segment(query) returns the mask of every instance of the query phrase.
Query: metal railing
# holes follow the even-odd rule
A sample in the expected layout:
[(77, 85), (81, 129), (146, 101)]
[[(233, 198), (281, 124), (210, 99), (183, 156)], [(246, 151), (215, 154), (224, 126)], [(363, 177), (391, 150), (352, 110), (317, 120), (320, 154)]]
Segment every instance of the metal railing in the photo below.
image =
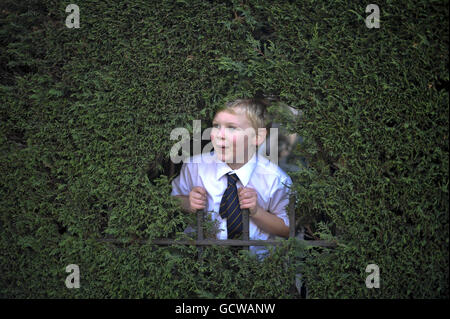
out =
[[(242, 239), (228, 239), (224, 240), (214, 239), (206, 239), (204, 235), (204, 210), (197, 210), (197, 239), (176, 239), (164, 238), (148, 240), (137, 240), (137, 242), (162, 246), (180, 245), (207, 246), (211, 246), (215, 245), (220, 246), (242, 246), (247, 248), (248, 250), (250, 246), (277, 246), (282, 244), (283, 240), (274, 239), (264, 240), (249, 240), (249, 213), (248, 209), (242, 209), (243, 229)], [(294, 201), (290, 200), (288, 209), (289, 221), (289, 238), (294, 238), (296, 225), (295, 222), (295, 216)], [(298, 239), (307, 246), (322, 247), (332, 247), (336, 246), (336, 243), (322, 240), (310, 240)], [(105, 238), (100, 240), (100, 242), (121, 243), (118, 239)]]

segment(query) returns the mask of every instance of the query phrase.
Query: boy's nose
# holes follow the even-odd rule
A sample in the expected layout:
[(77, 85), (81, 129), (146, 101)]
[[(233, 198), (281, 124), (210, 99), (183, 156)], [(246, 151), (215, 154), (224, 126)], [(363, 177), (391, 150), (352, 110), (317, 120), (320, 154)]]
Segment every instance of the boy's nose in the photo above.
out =
[(223, 128), (220, 128), (218, 135), (218, 137), (222, 138), (223, 140), (225, 137), (225, 128), (221, 127)]

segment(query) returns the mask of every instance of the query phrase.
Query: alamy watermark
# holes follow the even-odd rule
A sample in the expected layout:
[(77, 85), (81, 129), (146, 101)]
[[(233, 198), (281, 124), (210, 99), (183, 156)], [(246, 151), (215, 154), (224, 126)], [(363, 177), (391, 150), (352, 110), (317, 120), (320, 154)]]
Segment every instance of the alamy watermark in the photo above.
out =
[(380, 288), (380, 273), (379, 266), (375, 264), (368, 264), (365, 271), (370, 274), (366, 277), (365, 283), (367, 288), (371, 289), (374, 288)]
[(365, 21), (367, 28), (380, 28), (380, 10), (378, 5), (374, 4), (368, 4), (365, 10), (366, 13), (371, 13), (370, 15), (366, 17)]
[(71, 289), (76, 288), (80, 288), (80, 270), (78, 265), (74, 264), (69, 264), (66, 268), (66, 272), (72, 273), (66, 277), (65, 284), (67, 288)]
[[(244, 164), (250, 159), (248, 157), (257, 152), (266, 157), (274, 164), (278, 165), (278, 128), (270, 128), (268, 132), (263, 128), (259, 128), (258, 132), (252, 127), (245, 129), (224, 129), (220, 130), (214, 127), (210, 127), (201, 132), (201, 120), (193, 120), (192, 153), (199, 156), (190, 157), (191, 151), (191, 136), (188, 128), (176, 128), (171, 131), (170, 136), (170, 140), (179, 140), (172, 147), (170, 151), (170, 159), (175, 165), (182, 162), (203, 163), (214, 163), (217, 157), (211, 156), (211, 152), (214, 150), (215, 154), (222, 155), (223, 162), (230, 163), (235, 163)], [(254, 142), (257, 136), (263, 140), (265, 137), (265, 132), (269, 133), (264, 143), (257, 148)], [(202, 150), (202, 141), (211, 141), (205, 145)]]
[[(366, 13), (370, 13), (370, 15), (366, 17), (365, 22), (367, 28), (380, 28), (380, 10), (378, 4), (370, 4), (366, 6), (365, 11)], [(65, 12), (70, 13), (67, 17), (65, 23), (67, 28), (80, 28), (80, 10), (78, 5), (74, 4), (70, 4), (66, 7)]]
[(65, 12), (70, 13), (67, 17), (65, 23), (67, 28), (80, 28), (80, 10), (77, 4), (70, 4), (66, 7)]

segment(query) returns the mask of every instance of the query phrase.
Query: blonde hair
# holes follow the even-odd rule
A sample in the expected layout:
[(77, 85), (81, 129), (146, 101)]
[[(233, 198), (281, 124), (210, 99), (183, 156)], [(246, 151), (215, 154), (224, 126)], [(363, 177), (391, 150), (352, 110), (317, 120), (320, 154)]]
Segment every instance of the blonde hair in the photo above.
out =
[[(249, 120), (252, 126), (257, 132), (259, 128), (266, 128), (268, 131), (271, 125), (268, 119), (267, 113), (268, 101), (260, 99), (238, 99), (231, 102), (227, 102), (223, 107), (219, 108), (217, 112), (225, 111), (229, 112), (233, 114), (240, 114), (244, 113)], [(240, 110), (243, 112), (236, 112), (236, 110)]]

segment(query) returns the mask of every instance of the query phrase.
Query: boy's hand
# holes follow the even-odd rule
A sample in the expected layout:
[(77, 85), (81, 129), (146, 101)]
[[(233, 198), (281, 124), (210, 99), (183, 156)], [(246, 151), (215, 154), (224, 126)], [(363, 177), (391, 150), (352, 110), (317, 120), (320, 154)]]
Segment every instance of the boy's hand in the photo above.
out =
[(257, 193), (254, 189), (250, 188), (244, 188), (246, 187), (242, 188), (238, 188), (238, 194), (240, 206), (241, 209), (249, 209), (249, 212), (252, 217), (257, 212), (258, 208), (257, 197)]
[(205, 189), (199, 186), (197, 186), (192, 188), (191, 192), (189, 194), (189, 202), (191, 210), (194, 212), (199, 209), (205, 209), (206, 207), (206, 198), (207, 200), (206, 194), (207, 194)]

